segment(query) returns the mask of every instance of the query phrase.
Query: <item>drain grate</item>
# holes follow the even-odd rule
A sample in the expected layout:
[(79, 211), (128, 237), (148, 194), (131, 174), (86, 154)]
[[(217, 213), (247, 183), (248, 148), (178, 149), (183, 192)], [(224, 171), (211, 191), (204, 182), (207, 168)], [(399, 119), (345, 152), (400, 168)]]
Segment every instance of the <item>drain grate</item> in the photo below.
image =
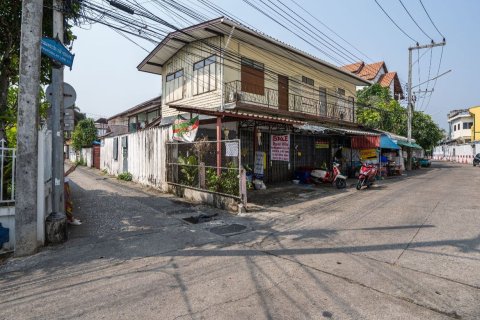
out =
[(183, 218), (183, 220), (192, 224), (197, 224), (207, 222), (213, 220), (218, 214), (209, 215), (201, 214), (197, 216), (192, 216), (185, 218)]
[(243, 225), (237, 224), (233, 224), (229, 225), (226, 225), (214, 227), (210, 229), (210, 232), (214, 233), (218, 235), (229, 236), (227, 235), (232, 235), (244, 232), (247, 227)]

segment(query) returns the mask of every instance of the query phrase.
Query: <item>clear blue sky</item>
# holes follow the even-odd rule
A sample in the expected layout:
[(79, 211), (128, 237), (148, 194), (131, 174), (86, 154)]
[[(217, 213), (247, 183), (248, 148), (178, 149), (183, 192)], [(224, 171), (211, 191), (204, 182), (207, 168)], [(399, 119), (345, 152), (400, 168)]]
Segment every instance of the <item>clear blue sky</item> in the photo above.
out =
[[(113, 115), (160, 94), (161, 90), (161, 82), (159, 76), (137, 71), (136, 66), (147, 55), (145, 51), (112, 30), (100, 25), (92, 25), (83, 29), (75, 28), (74, 32), (78, 37), (74, 44), (75, 61), (73, 71), (66, 70), (65, 81), (73, 85), (77, 92), (77, 105), (91, 117), (109, 116)], [(446, 128), (446, 114), (450, 109), (465, 108), (480, 104), (480, 99), (478, 87), (480, 41), (480, 1), (474, 0), (453, 1), (422, 0), (437, 27), (446, 36), (447, 44), (444, 50), (441, 72), (452, 68), (452, 72), (438, 79), (429, 106), (424, 102), (423, 107), (442, 127)], [(313, 15), (369, 57), (374, 61), (385, 61), (389, 70), (399, 72), (401, 82), (407, 82), (408, 52), (407, 48), (414, 43), (399, 31), (388, 19), (373, 0), (354, 0), (320, 1), (295, 0)], [(298, 37), (290, 33), (255, 10), (242, 1), (215, 0), (215, 2), (241, 19), (259, 30), (328, 61), (333, 61)], [(423, 44), (430, 41), (411, 20), (398, 1), (392, 0), (377, 0), (391, 16), (409, 35)], [(437, 41), (442, 41), (440, 36), (429, 21), (418, 0), (402, 0), (422, 28)], [(316, 27), (360, 57), (360, 54), (298, 8), (289, 0), (280, 0), (288, 4)], [(420, 61), (420, 81), (427, 80), (431, 54), (427, 53)], [(433, 49), (431, 77), (436, 76), (441, 48)], [(419, 84), (418, 66), (414, 67), (413, 85)], [(140, 45), (149, 50), (153, 49), (153, 44), (135, 39)], [(168, 16), (158, 12), (164, 18), (175, 24)], [(138, 1), (148, 4), (149, 0)], [(421, 106), (421, 100), (417, 107)]]

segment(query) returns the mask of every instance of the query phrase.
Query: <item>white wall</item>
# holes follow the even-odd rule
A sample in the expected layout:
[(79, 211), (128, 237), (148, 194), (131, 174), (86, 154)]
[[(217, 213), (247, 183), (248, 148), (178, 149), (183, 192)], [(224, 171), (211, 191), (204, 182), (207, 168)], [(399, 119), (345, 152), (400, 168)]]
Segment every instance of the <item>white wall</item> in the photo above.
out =
[(435, 147), (433, 151), (433, 159), (451, 161), (460, 163), (471, 164), (473, 163), (473, 158), (475, 154), (480, 153), (480, 143), (478, 142), (473, 144), (473, 148), (471, 143), (458, 145), (443, 145)]
[(124, 162), (121, 144), (122, 137), (127, 137), (128, 141), (127, 171), (132, 174), (133, 180), (143, 184), (148, 185), (167, 191), (166, 178), (166, 167), (165, 144), (169, 138), (169, 127), (160, 127), (141, 131), (118, 137), (118, 160), (113, 160), (113, 150), (114, 138), (106, 138), (101, 149), (101, 170), (105, 169), (109, 174), (116, 175), (123, 172)]
[[(449, 122), (450, 128), (450, 139), (457, 140), (455, 139), (464, 138), (471, 139), (471, 129), (463, 129), (463, 123), (469, 122), (473, 123), (473, 118), (469, 116), (459, 116), (448, 120), (450, 121)], [(456, 126), (457, 128), (459, 124), (461, 128), (456, 130), (452, 129)]]
[(86, 166), (91, 168), (92, 166), (93, 168), (93, 149), (91, 148), (83, 148), (81, 149), (82, 159), (86, 162)]

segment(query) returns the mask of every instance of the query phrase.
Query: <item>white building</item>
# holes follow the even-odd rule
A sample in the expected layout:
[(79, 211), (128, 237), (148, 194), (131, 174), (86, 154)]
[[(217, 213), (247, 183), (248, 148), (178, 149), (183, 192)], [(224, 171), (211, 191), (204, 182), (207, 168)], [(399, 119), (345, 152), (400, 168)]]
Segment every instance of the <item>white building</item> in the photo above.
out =
[(469, 143), (471, 140), (471, 129), (473, 125), (473, 118), (470, 113), (468, 109), (462, 109), (460, 110), (454, 110), (450, 111), (448, 115), (449, 133), (449, 140), (453, 142), (460, 143)]

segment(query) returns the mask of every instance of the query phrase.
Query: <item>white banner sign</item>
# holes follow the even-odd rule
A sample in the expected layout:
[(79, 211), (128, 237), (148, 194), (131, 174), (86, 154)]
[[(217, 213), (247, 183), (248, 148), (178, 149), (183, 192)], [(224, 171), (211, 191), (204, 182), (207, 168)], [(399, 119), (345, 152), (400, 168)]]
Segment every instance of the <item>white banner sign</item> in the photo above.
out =
[(290, 142), (289, 135), (271, 135), (271, 160), (285, 161), (288, 162), (290, 161)]

